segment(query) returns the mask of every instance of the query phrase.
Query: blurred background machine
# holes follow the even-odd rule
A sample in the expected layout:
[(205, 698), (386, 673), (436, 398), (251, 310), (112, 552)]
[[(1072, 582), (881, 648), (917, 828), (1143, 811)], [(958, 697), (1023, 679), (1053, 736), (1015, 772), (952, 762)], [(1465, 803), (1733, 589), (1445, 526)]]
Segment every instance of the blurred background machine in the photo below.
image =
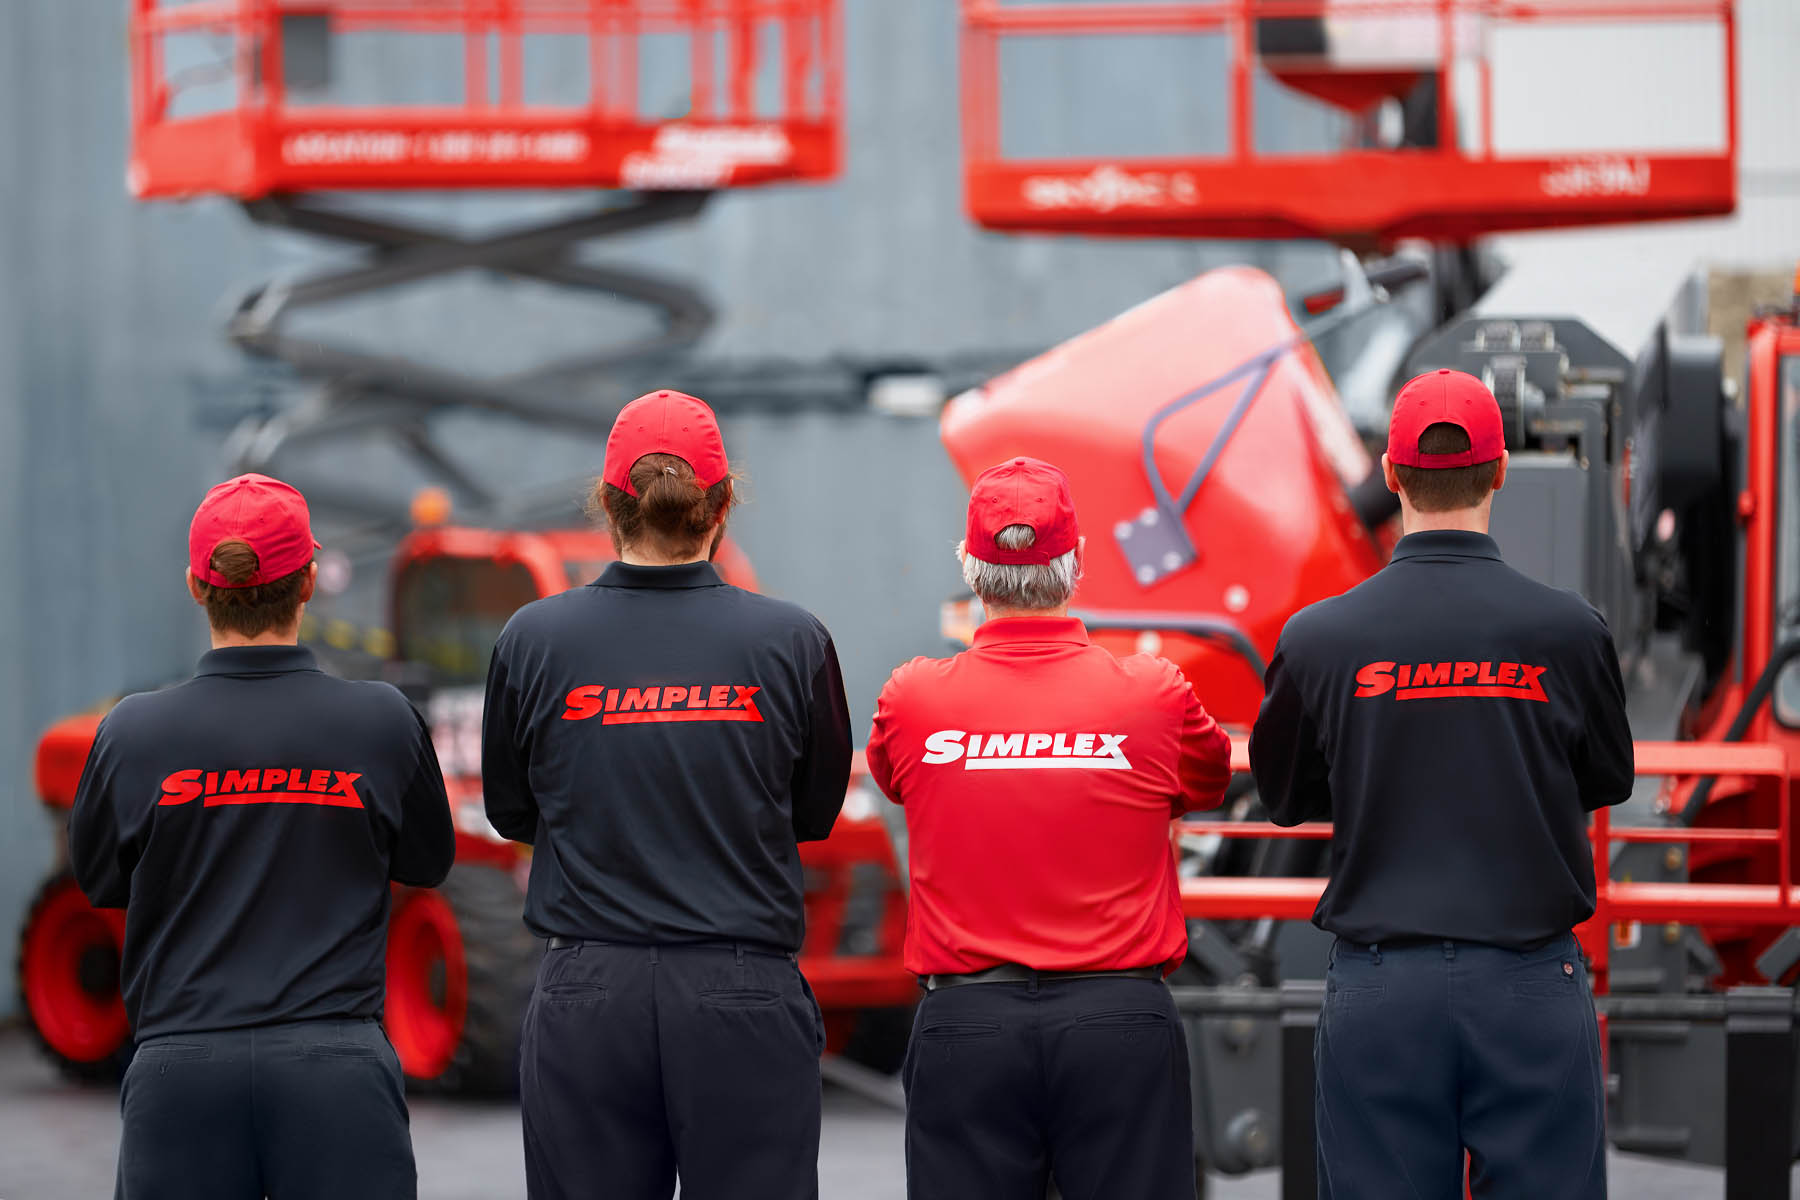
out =
[[(1008, 455), (1040, 455), (1068, 468), (1091, 544), (1079, 604), (1101, 645), (1172, 657), (1220, 720), (1247, 734), (1261, 696), (1261, 672), (1288, 615), (1379, 570), (1397, 534), (1394, 503), (1333, 382), (1374, 388), (1383, 405), (1411, 374), (1449, 366), (1480, 376), (1500, 398), (1514, 467), (1494, 509), (1494, 534), (1514, 565), (1546, 583), (1578, 590), (1606, 614), (1629, 678), (1643, 783), (1632, 803), (1595, 821), (1601, 911), (1579, 931), (1602, 986), (1613, 1075), (1611, 1137), (1620, 1148), (1726, 1165), (1734, 1194), (1785, 1194), (1795, 1141), (1793, 995), (1754, 987), (1792, 983), (1800, 958), (1793, 922), (1792, 731), (1778, 709), (1794, 619), (1774, 565), (1790, 556), (1782, 425), (1793, 398), (1794, 308), (1753, 318), (1746, 379), (1729, 381), (1688, 262), (1640, 263), (1584, 310), (1583, 263), (1567, 260), (1497, 277), (1476, 239), (1502, 231), (1728, 214), (1737, 202), (1734, 7), (1729, 2), (1491, 3), (1468, 0), (1244, 0), (1204, 4), (1013, 4), (965, 0), (965, 201), (974, 220), (997, 230), (1144, 236), (1323, 238), (1347, 247), (1342, 277), (1293, 298), (1256, 269), (1213, 270), (951, 401), (941, 422), (945, 444), (965, 479)], [(1219, 819), (1185, 823), (1179, 840), (1193, 953), (1175, 981), (1192, 1022), (1198, 1153), (1226, 1173), (1284, 1163), (1284, 1196), (1311, 1195), (1310, 1023), (1328, 939), (1306, 923), (1327, 870), (1328, 827), (1279, 832), (1262, 822), (1252, 780), (1241, 774)], [(1209, 68), (1194, 77), (1227, 111), (1223, 138), (1173, 149), (1091, 136), (1072, 150), (1009, 137), (1009, 87), (1035, 55), (1069, 65), (1090, 41), (1179, 40)], [(1518, 69), (1547, 55), (1579, 62), (1593, 91), (1582, 107), (1521, 94)], [(1282, 145), (1262, 114), (1300, 93), (1332, 111), (1313, 146)], [(1780, 1012), (1765, 1040), (1727, 1044), (1726, 1027), (1761, 1008)], [(980, 620), (967, 598), (946, 608), (946, 633), (967, 632)], [(1655, 62), (1606, 53), (1625, 28)], [(1405, 289), (1427, 296), (1425, 322), (1395, 300)], [(1314, 346), (1341, 347), (1329, 374)], [(1119, 85), (1072, 75), (1071, 88)]]

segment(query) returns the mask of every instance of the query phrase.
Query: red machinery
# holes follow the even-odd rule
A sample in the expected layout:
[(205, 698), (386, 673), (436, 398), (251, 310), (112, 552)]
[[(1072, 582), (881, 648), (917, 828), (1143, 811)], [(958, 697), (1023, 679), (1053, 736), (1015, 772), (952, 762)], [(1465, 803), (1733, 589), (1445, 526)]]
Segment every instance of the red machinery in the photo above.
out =
[[(1321, 237), (1362, 242), (1411, 237), (1460, 242), (1494, 231), (1725, 214), (1736, 207), (1735, 21), (1730, 0), (1233, 0), (1053, 4), (963, 0), (965, 198), (972, 218), (989, 229), (1118, 235), (1253, 238)], [(1184, 38), (1197, 62), (1217, 42), (1219, 75), (1183, 80), (1190, 96), (1224, 117), (1222, 135), (1186, 151), (1146, 155), (1044, 154), (1025, 159), (1006, 152), (1003, 54), (1048, 43), (1098, 37)], [(1556, 118), (1575, 132), (1548, 137), (1496, 127), (1518, 64), (1508, 51), (1522, 35), (1617, 32), (1647, 22), (1668, 23), (1716, 58), (1691, 64), (1696, 72), (1717, 72), (1717, 85), (1699, 84), (1695, 94), (1719, 106), (1715, 126), (1680, 146), (1660, 146), (1655, 128), (1633, 129), (1627, 143), (1602, 123), (1586, 141), (1578, 138), (1591, 111), (1557, 111)], [(1257, 113), (1272, 100), (1267, 78), (1356, 115), (1424, 88), (1418, 120), (1398, 146), (1336, 144), (1316, 153), (1272, 148)], [(1653, 72), (1632, 82), (1638, 94), (1610, 95), (1604, 104), (1656, 112), (1657, 90), (1671, 81)], [(1105, 104), (1107, 80), (1093, 80), (1095, 102)]]
[[(1485, 232), (1730, 212), (1735, 202), (1734, 12), (1727, 0), (1214, 0), (1208, 3), (964, 3), (965, 197), (974, 220), (996, 230), (1136, 236), (1321, 237), (1369, 250), (1415, 236), (1462, 242)], [(1610, 1023), (1614, 1140), (1623, 1148), (1727, 1164), (1784, 1186), (1795, 1146), (1793, 997), (1723, 990), (1800, 974), (1791, 800), (1800, 717), (1800, 577), (1783, 564), (1799, 540), (1795, 462), (1784, 422), (1800, 408), (1800, 309), (1764, 315), (1751, 325), (1745, 428), (1736, 434), (1715, 348), (1681, 344), (1659, 323), (1646, 346), (1612, 347), (1544, 296), (1545, 312), (1467, 315), (1414, 344), (1404, 371), (1454, 365), (1484, 376), (1500, 398), (1514, 455), (1501, 543), (1583, 589), (1608, 615), (1627, 662), (1646, 660), (1679, 629), (1693, 685), (1677, 695), (1668, 731), (1638, 745), (1639, 774), (1665, 782), (1626, 819), (1604, 811), (1594, 820), (1598, 913), (1580, 929)], [(1261, 693), (1260, 668), (1293, 610), (1353, 585), (1384, 563), (1394, 534), (1378, 483), (1310, 343), (1323, 322), (1299, 329), (1296, 314), (1371, 310), (1407, 272), (1350, 269), (1346, 282), (1291, 307), (1273, 279), (1248, 267), (1217, 270), (1155, 298), (952, 402), (943, 416), (944, 443), (965, 479), (1006, 455), (1041, 455), (1069, 470), (1088, 539), (1087, 574), (1076, 602), (1104, 645), (1171, 656), (1215, 712), (1239, 731), (1236, 766)], [(1239, 776), (1223, 818), (1178, 827), (1193, 954), (1183, 976), (1195, 1058), (1197, 1142), (1212, 1168), (1235, 1172), (1283, 1161), (1310, 1171), (1310, 1144), (1283, 1145), (1277, 1116), (1310, 1125), (1310, 1031), (1288, 1038), (1289, 988), (1322, 952), (1305, 923), (1323, 890), (1325, 825), (1281, 831), (1260, 820), (1250, 779)], [(1042, 48), (1138, 37), (1146, 55), (1178, 35), (1215, 47), (1218, 72), (1182, 82), (1190, 96), (1217, 87), (1220, 136), (1204, 148), (1156, 154), (1012, 153), (1008, 123), (1042, 115), (1009, 103), (1007, 85)], [(1505, 49), (1531, 28), (1558, 38), (1673, 38), (1716, 116), (1710, 135), (1673, 147), (1623, 134), (1605, 109), (1658, 103), (1590, 86), (1588, 107), (1553, 111), (1567, 125), (1597, 124), (1595, 141), (1572, 132), (1555, 154), (1523, 149), (1505, 134)], [(1335, 107), (1340, 140), (1315, 150), (1269, 147), (1261, 106), (1307, 104), (1296, 92)], [(1726, 1022), (1756, 1006), (1768, 1037), (1724, 1070)], [(1620, 53), (1649, 89), (1675, 85)], [(1541, 542), (1582, 546), (1553, 565)], [(1089, 82), (1057, 58), (1072, 91)], [(1388, 35), (1357, 42), (1359, 24)]]
[[(777, 181), (833, 178), (839, 170), (841, 104), (836, 0), (202, 0), (186, 4), (133, 0), (131, 191), (144, 199), (224, 193), (244, 199), (329, 189), (518, 188), (711, 189)], [(447, 35), (458, 39), (463, 75), (460, 102), (365, 104), (336, 100), (328, 94), (330, 43), (373, 35)], [(648, 39), (684, 39), (690, 80), (680, 117), (646, 112), (639, 79)], [(527, 46), (548, 39), (578, 40), (590, 81), (585, 99), (538, 100), (526, 64)], [(200, 74), (173, 41), (206, 37), (217, 60)], [(772, 66), (780, 83), (773, 103), (757, 94), (758, 74)]]

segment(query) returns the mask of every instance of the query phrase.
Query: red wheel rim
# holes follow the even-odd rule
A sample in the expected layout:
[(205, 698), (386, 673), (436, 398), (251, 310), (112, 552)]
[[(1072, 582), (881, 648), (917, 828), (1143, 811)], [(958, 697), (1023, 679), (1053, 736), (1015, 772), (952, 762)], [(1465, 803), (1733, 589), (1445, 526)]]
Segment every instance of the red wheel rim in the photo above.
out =
[(406, 1074), (419, 1079), (435, 1079), (447, 1070), (462, 1036), (467, 1004), (467, 965), (460, 931), (450, 905), (435, 891), (415, 891), (401, 900), (390, 922), (386, 960), (387, 981), (386, 1026)]
[(21, 963), (24, 998), (33, 1023), (51, 1050), (74, 1063), (99, 1063), (118, 1053), (130, 1039), (130, 1025), (118, 984), (119, 959), (123, 936), (123, 914), (93, 909), (72, 879), (53, 885), (23, 936)]

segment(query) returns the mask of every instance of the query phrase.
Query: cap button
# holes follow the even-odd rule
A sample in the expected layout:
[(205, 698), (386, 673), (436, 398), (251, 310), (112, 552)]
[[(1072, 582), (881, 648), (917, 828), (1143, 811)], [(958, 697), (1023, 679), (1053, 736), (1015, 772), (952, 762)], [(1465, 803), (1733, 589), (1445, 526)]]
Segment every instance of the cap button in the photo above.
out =
[(1439, 374), (1442, 375), (1447, 375), (1451, 373), (1451, 370), (1447, 368), (1443, 369), (1440, 369)]

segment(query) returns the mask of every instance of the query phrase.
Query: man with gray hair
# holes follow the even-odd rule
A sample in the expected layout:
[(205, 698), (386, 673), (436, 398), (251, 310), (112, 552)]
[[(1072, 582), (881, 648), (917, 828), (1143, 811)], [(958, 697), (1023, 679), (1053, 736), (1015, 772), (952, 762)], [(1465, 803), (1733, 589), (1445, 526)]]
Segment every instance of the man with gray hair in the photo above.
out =
[(906, 1156), (910, 1200), (1042, 1198), (1052, 1177), (1066, 1200), (1170, 1200), (1195, 1194), (1186, 1038), (1162, 979), (1186, 957), (1187, 939), (1169, 840), (1171, 818), (1220, 803), (1229, 777), (1229, 742), (1172, 663), (1144, 654), (1119, 659), (1090, 643), (1083, 623), (1067, 614), (1084, 553), (1068, 480), (1051, 464), (1020, 457), (985, 471), (974, 483), (959, 559), (987, 617), (969, 650), (946, 660), (916, 659), (897, 670), (882, 691), (866, 755), (872, 779), (906, 811), (911, 889), (905, 960), (925, 989), (903, 1075), (908, 1097)]

